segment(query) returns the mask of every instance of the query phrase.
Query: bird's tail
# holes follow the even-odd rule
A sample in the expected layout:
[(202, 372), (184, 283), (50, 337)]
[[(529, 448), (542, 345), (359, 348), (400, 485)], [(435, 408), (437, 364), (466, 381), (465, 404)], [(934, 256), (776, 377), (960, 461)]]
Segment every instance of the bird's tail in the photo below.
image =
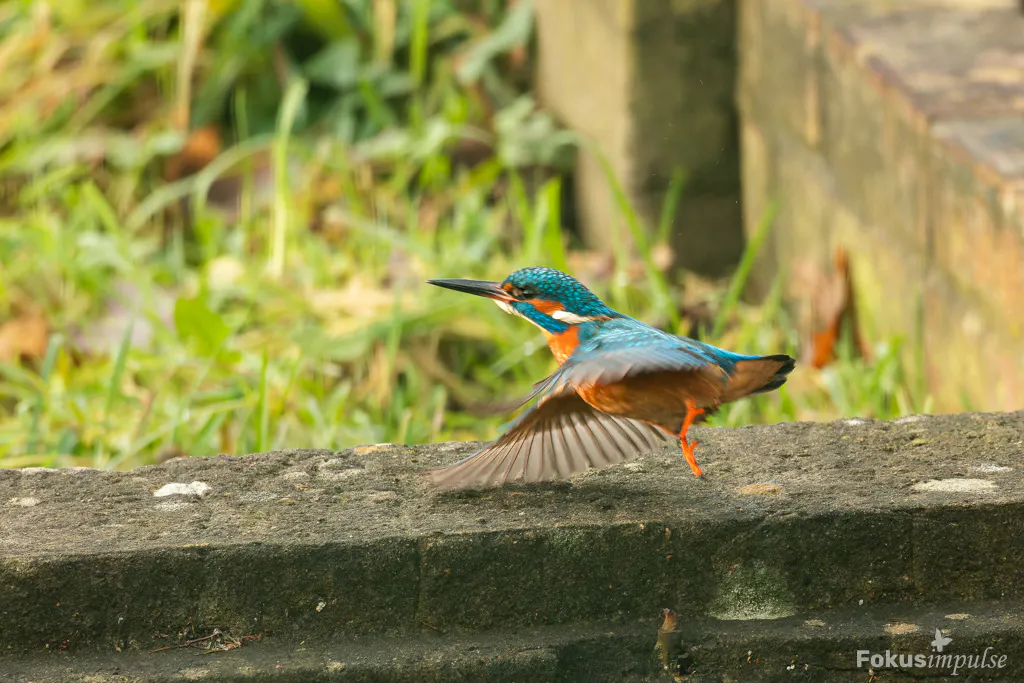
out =
[(733, 401), (751, 394), (769, 392), (782, 386), (787, 380), (789, 375), (795, 367), (795, 359), (785, 354), (778, 354), (740, 360), (736, 362), (723, 396), (723, 402)]

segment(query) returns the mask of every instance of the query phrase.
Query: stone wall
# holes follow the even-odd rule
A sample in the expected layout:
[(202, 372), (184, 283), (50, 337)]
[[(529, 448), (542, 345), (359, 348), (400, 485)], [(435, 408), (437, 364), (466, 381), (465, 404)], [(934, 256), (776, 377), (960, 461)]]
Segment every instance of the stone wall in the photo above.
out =
[[(657, 226), (668, 186), (677, 168), (686, 174), (684, 195), (676, 215), (673, 240), (679, 264), (702, 273), (721, 274), (735, 263), (742, 249), (737, 124), (733, 93), (736, 70), (734, 43), (737, 10), (734, 0), (692, 0), (648, 3), (641, 0), (541, 0), (537, 1), (539, 60), (537, 87), (540, 101), (603, 153), (644, 222), (650, 227)], [(629, 236), (597, 156), (586, 150), (581, 155), (577, 171), (577, 201), (585, 234), (593, 244), (611, 247), (615, 230)]]
[(923, 358), (922, 371), (941, 411), (968, 408), (1007, 409), (1024, 405), (1024, 54), (1024, 15), (1011, 1), (963, 0), (893, 2), (871, 1), (747, 0), (740, 2), (740, 106), (746, 229), (753, 230), (760, 210), (774, 199), (782, 206), (772, 243), (759, 273), (762, 287), (779, 273), (792, 280), (791, 297), (796, 303), (809, 299), (794, 274), (805, 268), (826, 269), (836, 246), (849, 251), (858, 306), (868, 339), (904, 338), (908, 358)]
[[(742, 221), (749, 234), (776, 201), (780, 209), (752, 289), (764, 293), (777, 277), (785, 278), (790, 301), (799, 309), (811, 308), (815, 292), (804, 275), (828, 271), (837, 246), (848, 250), (861, 324), (867, 340), (901, 339), (912, 379), (930, 388), (937, 410), (1012, 409), (1024, 406), (1024, 15), (1015, 0), (675, 0), (671, 2), (543, 0), (539, 3), (540, 68), (537, 83), (543, 98), (566, 122), (589, 135), (610, 160), (650, 226), (654, 225), (671, 168), (680, 163), (690, 174), (690, 193), (676, 225), (682, 265), (711, 273), (736, 262), (737, 168), (742, 156)], [(579, 180), (584, 223), (597, 244), (615, 221), (604, 182), (590, 155), (582, 155)], [(739, 131), (734, 125), (733, 96), (739, 107)]]

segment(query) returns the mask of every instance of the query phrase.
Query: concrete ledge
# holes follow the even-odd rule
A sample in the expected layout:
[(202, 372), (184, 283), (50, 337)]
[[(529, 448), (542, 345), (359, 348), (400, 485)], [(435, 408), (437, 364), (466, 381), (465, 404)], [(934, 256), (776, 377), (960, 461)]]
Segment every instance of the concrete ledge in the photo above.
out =
[[(905, 418), (896, 422), (861, 421), (697, 430), (709, 478), (696, 481), (673, 449), (564, 483), (444, 494), (424, 488), (415, 473), (464, 456), (474, 445), (391, 446), (178, 460), (129, 472), (0, 470), (0, 664), (47, 660), (44, 654), (55, 649), (87, 663), (90, 657), (129, 657), (127, 667), (186, 627), (268, 636), (224, 657), (303, 644), (323, 653), (342, 643), (399, 647), (431, 634), (461, 642), (509, 643), (515, 633), (573, 634), (575, 629), (638, 629), (652, 645), (662, 608), (671, 607), (697, 628), (692, 643), (738, 624), (795, 623), (842, 614), (867, 618), (868, 611), (950, 610), (1002, 600), (1024, 589), (1024, 481), (1019, 464), (1024, 445), (1024, 412)], [(565, 636), (576, 646), (588, 639)]]

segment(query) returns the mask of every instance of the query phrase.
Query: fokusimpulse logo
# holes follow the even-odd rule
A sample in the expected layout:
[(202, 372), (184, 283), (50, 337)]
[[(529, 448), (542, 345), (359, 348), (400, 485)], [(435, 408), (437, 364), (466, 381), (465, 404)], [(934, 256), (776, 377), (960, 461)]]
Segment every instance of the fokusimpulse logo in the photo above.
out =
[(858, 668), (869, 667), (873, 670), (888, 669), (927, 669), (950, 670), (950, 675), (957, 676), (961, 670), (1001, 669), (1006, 666), (1007, 654), (1000, 655), (992, 652), (993, 647), (987, 647), (982, 653), (962, 654), (944, 651), (952, 642), (952, 638), (942, 634), (940, 629), (936, 627), (934, 640), (930, 643), (933, 652), (929, 654), (897, 653), (887, 650), (883, 653), (873, 653), (869, 650), (857, 650), (856, 655)]

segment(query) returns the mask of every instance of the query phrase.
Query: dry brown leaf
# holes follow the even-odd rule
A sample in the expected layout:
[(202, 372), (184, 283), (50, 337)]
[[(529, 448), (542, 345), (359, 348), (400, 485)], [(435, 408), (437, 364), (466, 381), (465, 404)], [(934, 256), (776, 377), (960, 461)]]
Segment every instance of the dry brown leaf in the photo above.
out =
[(480, 139), (463, 136), (454, 141), (448, 148), (448, 155), (453, 167), (458, 168), (474, 168), (491, 157), (494, 153), (493, 145)]
[(15, 362), (25, 359), (39, 359), (45, 355), (48, 342), (48, 323), (40, 310), (31, 308), (19, 312), (11, 319), (0, 325), (0, 362)]
[(182, 148), (179, 152), (168, 159), (165, 169), (165, 179), (170, 182), (193, 174), (204, 168), (220, 154), (222, 147), (221, 137), (215, 126), (204, 126), (191, 132)]
[(659, 659), (663, 667), (675, 676), (678, 672), (676, 661), (680, 652), (682, 639), (678, 624), (678, 615), (675, 611), (664, 607), (663, 612), (664, 617), (663, 622), (658, 631), (658, 635), (655, 647)]
[[(238, 220), (243, 192), (246, 188), (247, 179), (251, 179), (253, 208), (267, 206), (272, 198), (274, 184), (270, 153), (264, 149), (231, 166), (211, 183), (207, 196), (208, 206), (222, 211), (228, 221)], [(214, 126), (205, 126), (191, 132), (181, 150), (167, 160), (164, 171), (166, 181), (172, 182), (192, 175), (202, 170), (221, 154), (223, 147), (220, 131)], [(294, 162), (290, 166), (296, 170), (291, 177), (301, 177)], [(187, 207), (187, 200), (182, 200), (182, 206)]]
[(829, 272), (822, 272), (805, 264), (799, 275), (799, 290), (811, 293), (807, 320), (804, 325), (805, 333), (809, 338), (807, 345), (807, 362), (816, 368), (822, 368), (834, 361), (836, 356), (836, 347), (845, 325), (850, 327), (856, 349), (864, 357), (869, 357), (870, 352), (859, 331), (848, 252), (842, 247), (838, 247), (835, 253), (833, 267)]

